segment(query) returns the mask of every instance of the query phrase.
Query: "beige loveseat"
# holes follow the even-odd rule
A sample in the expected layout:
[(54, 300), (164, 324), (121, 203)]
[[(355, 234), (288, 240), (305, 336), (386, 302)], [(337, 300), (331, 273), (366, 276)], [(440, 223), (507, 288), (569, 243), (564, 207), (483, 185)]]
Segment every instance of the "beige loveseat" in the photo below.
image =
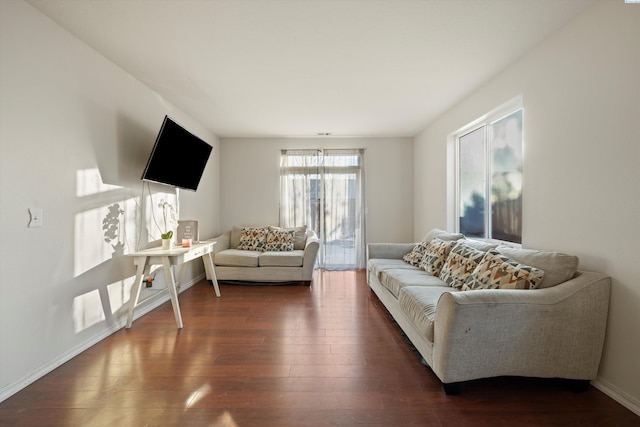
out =
[(217, 279), (221, 281), (229, 281), (275, 283), (300, 282), (310, 284), (313, 278), (313, 272), (319, 248), (319, 240), (316, 233), (305, 226), (286, 229), (271, 226), (263, 227), (248, 227), (234, 226), (231, 230), (213, 239), (217, 242), (214, 248), (214, 262)]
[[(461, 382), (488, 377), (515, 376), (566, 379), (576, 391), (584, 390), (597, 374), (605, 336), (611, 279), (604, 274), (577, 270), (578, 258), (564, 254), (491, 245), (439, 230), (432, 230), (421, 244), (396, 244), (368, 243), (367, 279), (371, 288), (442, 383), (447, 394), (458, 394)], [(429, 259), (420, 253), (431, 241), (440, 245), (439, 252), (432, 247)], [(453, 241), (448, 253), (442, 250), (445, 241)], [(434, 268), (434, 262), (439, 277), (426, 271)]]

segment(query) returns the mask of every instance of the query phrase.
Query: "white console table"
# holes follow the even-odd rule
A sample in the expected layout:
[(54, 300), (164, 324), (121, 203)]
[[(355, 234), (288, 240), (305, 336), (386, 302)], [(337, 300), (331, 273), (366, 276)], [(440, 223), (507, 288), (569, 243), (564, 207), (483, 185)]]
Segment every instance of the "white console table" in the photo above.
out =
[(134, 258), (134, 263), (137, 267), (136, 278), (131, 290), (126, 328), (131, 328), (133, 320), (134, 311), (138, 303), (143, 280), (149, 273), (152, 265), (162, 265), (164, 272), (178, 329), (183, 327), (176, 287), (176, 281), (173, 274), (172, 266), (181, 265), (177, 283), (182, 279), (182, 270), (185, 263), (198, 258), (202, 258), (207, 275), (211, 278), (216, 296), (221, 297), (212, 258), (213, 248), (216, 242), (210, 242), (204, 241), (185, 248), (179, 246), (172, 249), (164, 250), (160, 247), (152, 248), (126, 255)]

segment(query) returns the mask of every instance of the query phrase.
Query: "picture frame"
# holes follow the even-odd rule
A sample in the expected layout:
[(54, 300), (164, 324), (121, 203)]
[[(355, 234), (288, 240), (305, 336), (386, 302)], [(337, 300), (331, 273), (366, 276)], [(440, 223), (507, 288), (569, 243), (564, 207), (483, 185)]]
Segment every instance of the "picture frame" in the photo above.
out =
[(192, 242), (195, 243), (199, 242), (198, 220), (178, 220), (178, 225), (176, 235), (176, 241), (179, 245), (184, 239), (191, 239)]

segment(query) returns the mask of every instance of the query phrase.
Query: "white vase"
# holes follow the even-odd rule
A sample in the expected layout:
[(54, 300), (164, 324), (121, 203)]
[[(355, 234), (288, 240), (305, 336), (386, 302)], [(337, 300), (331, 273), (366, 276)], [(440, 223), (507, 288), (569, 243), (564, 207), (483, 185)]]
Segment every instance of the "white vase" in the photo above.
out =
[(162, 239), (162, 249), (167, 250), (169, 250), (173, 248), (173, 241), (170, 239)]

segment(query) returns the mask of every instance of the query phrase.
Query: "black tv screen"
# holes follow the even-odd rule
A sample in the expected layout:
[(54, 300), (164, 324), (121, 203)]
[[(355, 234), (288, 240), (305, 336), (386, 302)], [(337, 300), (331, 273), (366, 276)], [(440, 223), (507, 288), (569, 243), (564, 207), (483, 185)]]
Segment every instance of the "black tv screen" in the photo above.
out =
[(212, 150), (211, 146), (179, 125), (166, 115), (154, 146), (142, 176), (143, 180), (164, 184), (192, 191), (196, 191)]

